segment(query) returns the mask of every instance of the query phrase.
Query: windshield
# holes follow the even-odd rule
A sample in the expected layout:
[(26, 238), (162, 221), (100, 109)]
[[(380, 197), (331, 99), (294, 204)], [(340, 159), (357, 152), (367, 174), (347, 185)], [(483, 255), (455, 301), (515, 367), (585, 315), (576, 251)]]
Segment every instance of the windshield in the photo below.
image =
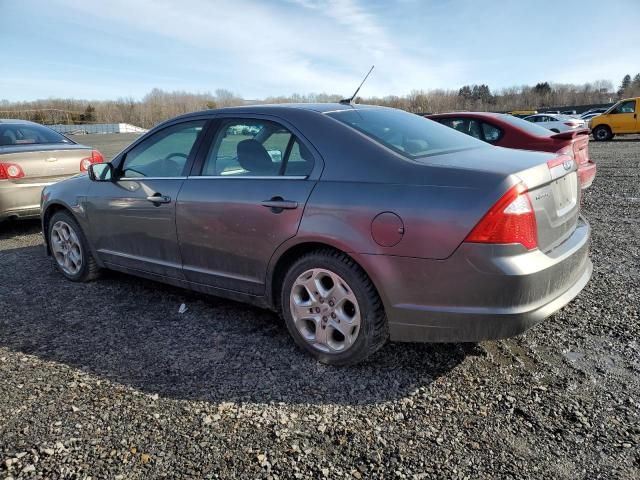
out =
[(394, 109), (380, 108), (366, 108), (362, 109), (343, 110), (326, 113), (327, 115), (359, 131), (379, 143), (399, 153), (408, 158), (416, 158), (452, 150), (486, 146), (483, 142), (445, 126), (417, 115)]
[(502, 114), (499, 118), (504, 121), (533, 135), (547, 137), (549, 137), (554, 134), (552, 131), (529, 121), (516, 117), (506, 114)]
[(30, 123), (20, 124), (16, 123), (12, 124), (6, 124), (0, 123), (0, 146), (39, 144), (52, 144), (59, 143), (72, 144), (72, 141), (60, 134), (46, 127), (36, 124), (28, 124)]

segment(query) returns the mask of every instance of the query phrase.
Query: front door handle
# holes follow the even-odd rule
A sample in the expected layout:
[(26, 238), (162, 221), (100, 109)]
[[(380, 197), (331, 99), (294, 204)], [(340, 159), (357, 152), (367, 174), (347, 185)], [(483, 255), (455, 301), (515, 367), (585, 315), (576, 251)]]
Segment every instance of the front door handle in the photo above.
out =
[(161, 193), (157, 193), (149, 197), (148, 195), (146, 198), (147, 200), (157, 205), (162, 204), (170, 203), (171, 201), (171, 197), (164, 195), (159, 194)]
[(273, 213), (281, 213), (285, 209), (294, 209), (298, 208), (298, 202), (294, 201), (286, 200), (281, 197), (274, 197), (269, 200), (262, 201), (261, 205), (265, 207), (270, 208)]

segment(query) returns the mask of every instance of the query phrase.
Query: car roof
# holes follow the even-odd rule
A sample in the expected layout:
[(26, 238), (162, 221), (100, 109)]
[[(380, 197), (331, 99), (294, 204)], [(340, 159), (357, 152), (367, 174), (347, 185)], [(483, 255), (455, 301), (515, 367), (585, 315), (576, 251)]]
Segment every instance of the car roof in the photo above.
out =
[(253, 113), (272, 114), (276, 115), (287, 111), (298, 110), (303, 110), (321, 113), (325, 113), (348, 110), (377, 109), (389, 109), (386, 107), (363, 104), (333, 103), (283, 103), (281, 104), (259, 104), (228, 107), (192, 112), (176, 117), (181, 119), (208, 114), (211, 115), (223, 113), (235, 113), (242, 114)]
[(435, 114), (425, 115), (429, 118), (434, 117), (446, 117), (467, 116), (471, 116), (481, 118), (498, 118), (501, 116), (505, 115), (505, 114), (494, 112), (477, 112), (461, 111), (456, 112), (450, 112)]
[(21, 124), (36, 125), (40, 125), (38, 123), (26, 120), (16, 119), (0, 119), (0, 123), (13, 124)]

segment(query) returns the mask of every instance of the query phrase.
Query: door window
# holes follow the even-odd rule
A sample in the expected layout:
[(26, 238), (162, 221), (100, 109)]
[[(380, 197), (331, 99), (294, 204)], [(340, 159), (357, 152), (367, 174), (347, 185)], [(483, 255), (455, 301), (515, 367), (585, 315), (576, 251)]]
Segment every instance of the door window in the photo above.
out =
[(482, 140), (482, 136), (479, 122), (475, 119), (461, 118), (449, 118), (440, 120), (440, 122), (460, 132), (464, 133), (480, 140)]
[(181, 123), (164, 129), (154, 134), (136, 146), (127, 153), (121, 168), (121, 176), (125, 178), (156, 177), (178, 177), (184, 175), (184, 168), (198, 138), (201, 134), (206, 120), (200, 120)]
[(247, 119), (245, 120), (227, 120), (222, 123), (213, 142), (203, 168), (202, 175), (207, 176), (246, 176), (253, 177), (286, 176), (306, 176), (310, 174), (313, 167), (313, 157), (305, 146), (299, 142), (295, 136), (283, 126), (271, 121)]
[(502, 135), (502, 130), (490, 124), (483, 122), (482, 125), (482, 129), (485, 141), (490, 142), (488, 143), (493, 143), (499, 140)]
[(636, 100), (631, 100), (622, 103), (615, 108), (611, 113), (615, 114), (622, 113), (633, 113), (635, 112), (635, 108)]

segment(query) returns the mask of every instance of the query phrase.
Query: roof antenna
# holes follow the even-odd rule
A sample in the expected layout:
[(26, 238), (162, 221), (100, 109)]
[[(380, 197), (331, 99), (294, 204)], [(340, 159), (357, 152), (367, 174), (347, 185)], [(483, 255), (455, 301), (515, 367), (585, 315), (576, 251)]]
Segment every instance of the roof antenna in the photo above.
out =
[(374, 69), (374, 65), (373, 64), (371, 68), (369, 71), (366, 75), (361, 83), (354, 93), (350, 98), (343, 99), (338, 103), (342, 104), (346, 104), (350, 105), (353, 104), (354, 100), (361, 88), (364, 83), (367, 79), (370, 74), (373, 70)]

